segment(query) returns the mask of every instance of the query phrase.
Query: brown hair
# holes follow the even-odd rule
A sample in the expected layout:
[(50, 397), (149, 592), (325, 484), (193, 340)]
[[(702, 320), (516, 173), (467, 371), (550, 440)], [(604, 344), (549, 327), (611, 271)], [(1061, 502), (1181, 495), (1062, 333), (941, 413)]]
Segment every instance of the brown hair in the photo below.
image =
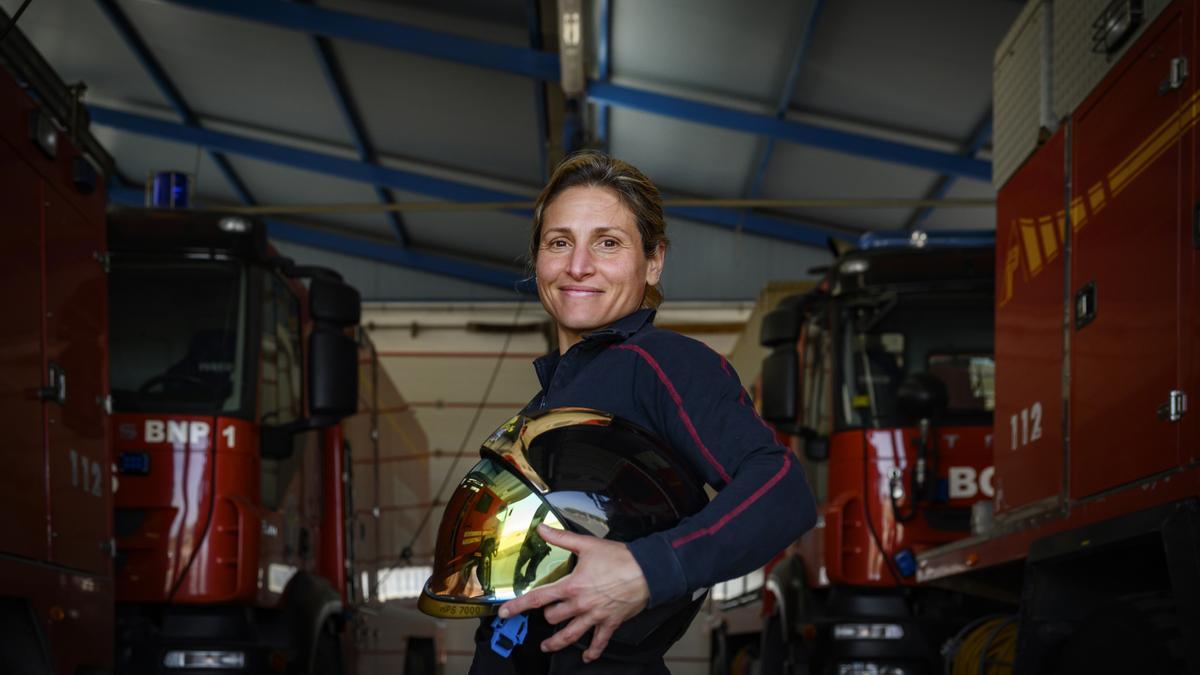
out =
[[(598, 151), (586, 150), (567, 156), (555, 169), (536, 201), (529, 248), (529, 263), (533, 267), (538, 253), (545, 209), (560, 194), (572, 187), (599, 187), (611, 190), (633, 215), (640, 235), (645, 256), (649, 258), (659, 249), (665, 250), (669, 244), (659, 190), (644, 174), (632, 165)], [(642, 307), (657, 308), (663, 300), (662, 287), (646, 285)]]

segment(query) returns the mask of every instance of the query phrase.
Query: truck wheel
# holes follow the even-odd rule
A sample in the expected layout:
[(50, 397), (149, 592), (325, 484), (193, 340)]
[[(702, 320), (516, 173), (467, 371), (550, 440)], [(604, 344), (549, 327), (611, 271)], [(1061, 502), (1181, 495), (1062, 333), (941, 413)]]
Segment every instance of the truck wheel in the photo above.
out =
[(1067, 641), (1060, 653), (1058, 675), (1100, 675), (1136, 673), (1140, 675), (1162, 675), (1186, 672), (1184, 645), (1175, 603), (1167, 593), (1155, 593), (1139, 598), (1113, 603), (1100, 608), (1085, 619)]
[(342, 675), (344, 672), (340, 641), (337, 635), (331, 632), (328, 625), (320, 634), (316, 647), (313, 665), (313, 673), (323, 675)]
[(786, 637), (780, 616), (776, 611), (766, 621), (761, 634), (760, 661), (759, 675), (808, 675), (810, 671), (806, 649), (795, 636)]

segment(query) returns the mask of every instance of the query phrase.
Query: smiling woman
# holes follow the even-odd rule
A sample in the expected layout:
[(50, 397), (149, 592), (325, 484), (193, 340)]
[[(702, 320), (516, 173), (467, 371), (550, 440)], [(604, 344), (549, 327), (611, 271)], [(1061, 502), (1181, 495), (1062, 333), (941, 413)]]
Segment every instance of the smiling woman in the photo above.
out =
[[(485, 619), (477, 632), (471, 675), (589, 672), (594, 674), (659, 675), (667, 672), (663, 654), (680, 637), (710, 586), (758, 568), (815, 523), (815, 507), (800, 467), (758, 416), (738, 378), (723, 357), (697, 341), (653, 325), (668, 242), (659, 191), (638, 169), (601, 153), (587, 152), (569, 157), (559, 165), (536, 203), (529, 253), (541, 302), (557, 326), (558, 348), (534, 362), (542, 389), (520, 413), (533, 418), (562, 409), (589, 408), (626, 421), (662, 440), (664, 448), (681, 455), (686, 474), (718, 491), (710, 502), (668, 528), (625, 540), (579, 530), (539, 527), (536, 534), (547, 544), (571, 552), (572, 571), (554, 582), (526, 588), (499, 607), (497, 623)], [(494, 652), (493, 640), (507, 636), (507, 618), (526, 615), (525, 644)], [(570, 451), (588, 453), (576, 478), (593, 481), (605, 448), (587, 445)]]
[(668, 243), (659, 189), (635, 167), (599, 152), (584, 152), (573, 155), (558, 166), (536, 202), (529, 254), (542, 303), (558, 325), (560, 351), (565, 352), (584, 332), (607, 325), (639, 308), (657, 308), (663, 298), (659, 284)]

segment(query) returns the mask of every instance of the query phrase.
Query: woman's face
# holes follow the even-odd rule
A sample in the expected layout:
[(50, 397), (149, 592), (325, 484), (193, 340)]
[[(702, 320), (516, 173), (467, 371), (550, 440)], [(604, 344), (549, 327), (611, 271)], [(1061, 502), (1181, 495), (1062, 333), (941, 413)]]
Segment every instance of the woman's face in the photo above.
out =
[(545, 208), (535, 268), (539, 294), (542, 304), (557, 324), (560, 350), (564, 352), (584, 334), (603, 327), (637, 310), (641, 305), (646, 285), (656, 285), (660, 279), (664, 255), (661, 248), (650, 258), (646, 257), (633, 214), (611, 190), (597, 187), (573, 187), (562, 192)]

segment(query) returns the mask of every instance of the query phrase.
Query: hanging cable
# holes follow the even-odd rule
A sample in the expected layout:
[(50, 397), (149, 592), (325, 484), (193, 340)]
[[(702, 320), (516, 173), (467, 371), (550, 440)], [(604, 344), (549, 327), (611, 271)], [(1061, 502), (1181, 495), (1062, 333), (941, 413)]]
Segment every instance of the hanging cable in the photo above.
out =
[[(374, 586), (372, 596), (378, 597), (379, 589), (394, 569), (403, 564), (409, 563), (413, 556), (413, 547), (419, 539), (439, 502), (440, 498), (454, 475), (460, 460), (465, 454), (468, 445), (475, 436), (475, 429), (489, 400), (500, 371), (508, 354), (513, 336), (517, 330), (508, 330), (505, 336), (504, 342), (497, 357), (487, 384), (457, 450), (454, 454), (454, 459), (445, 473), (437, 490), (431, 495), (431, 499), (407, 545), (403, 547), (393, 565), (388, 567), (384, 573), (379, 575)], [(523, 297), (518, 303), (512, 323), (514, 329), (519, 325), (521, 314), (526, 301)]]

